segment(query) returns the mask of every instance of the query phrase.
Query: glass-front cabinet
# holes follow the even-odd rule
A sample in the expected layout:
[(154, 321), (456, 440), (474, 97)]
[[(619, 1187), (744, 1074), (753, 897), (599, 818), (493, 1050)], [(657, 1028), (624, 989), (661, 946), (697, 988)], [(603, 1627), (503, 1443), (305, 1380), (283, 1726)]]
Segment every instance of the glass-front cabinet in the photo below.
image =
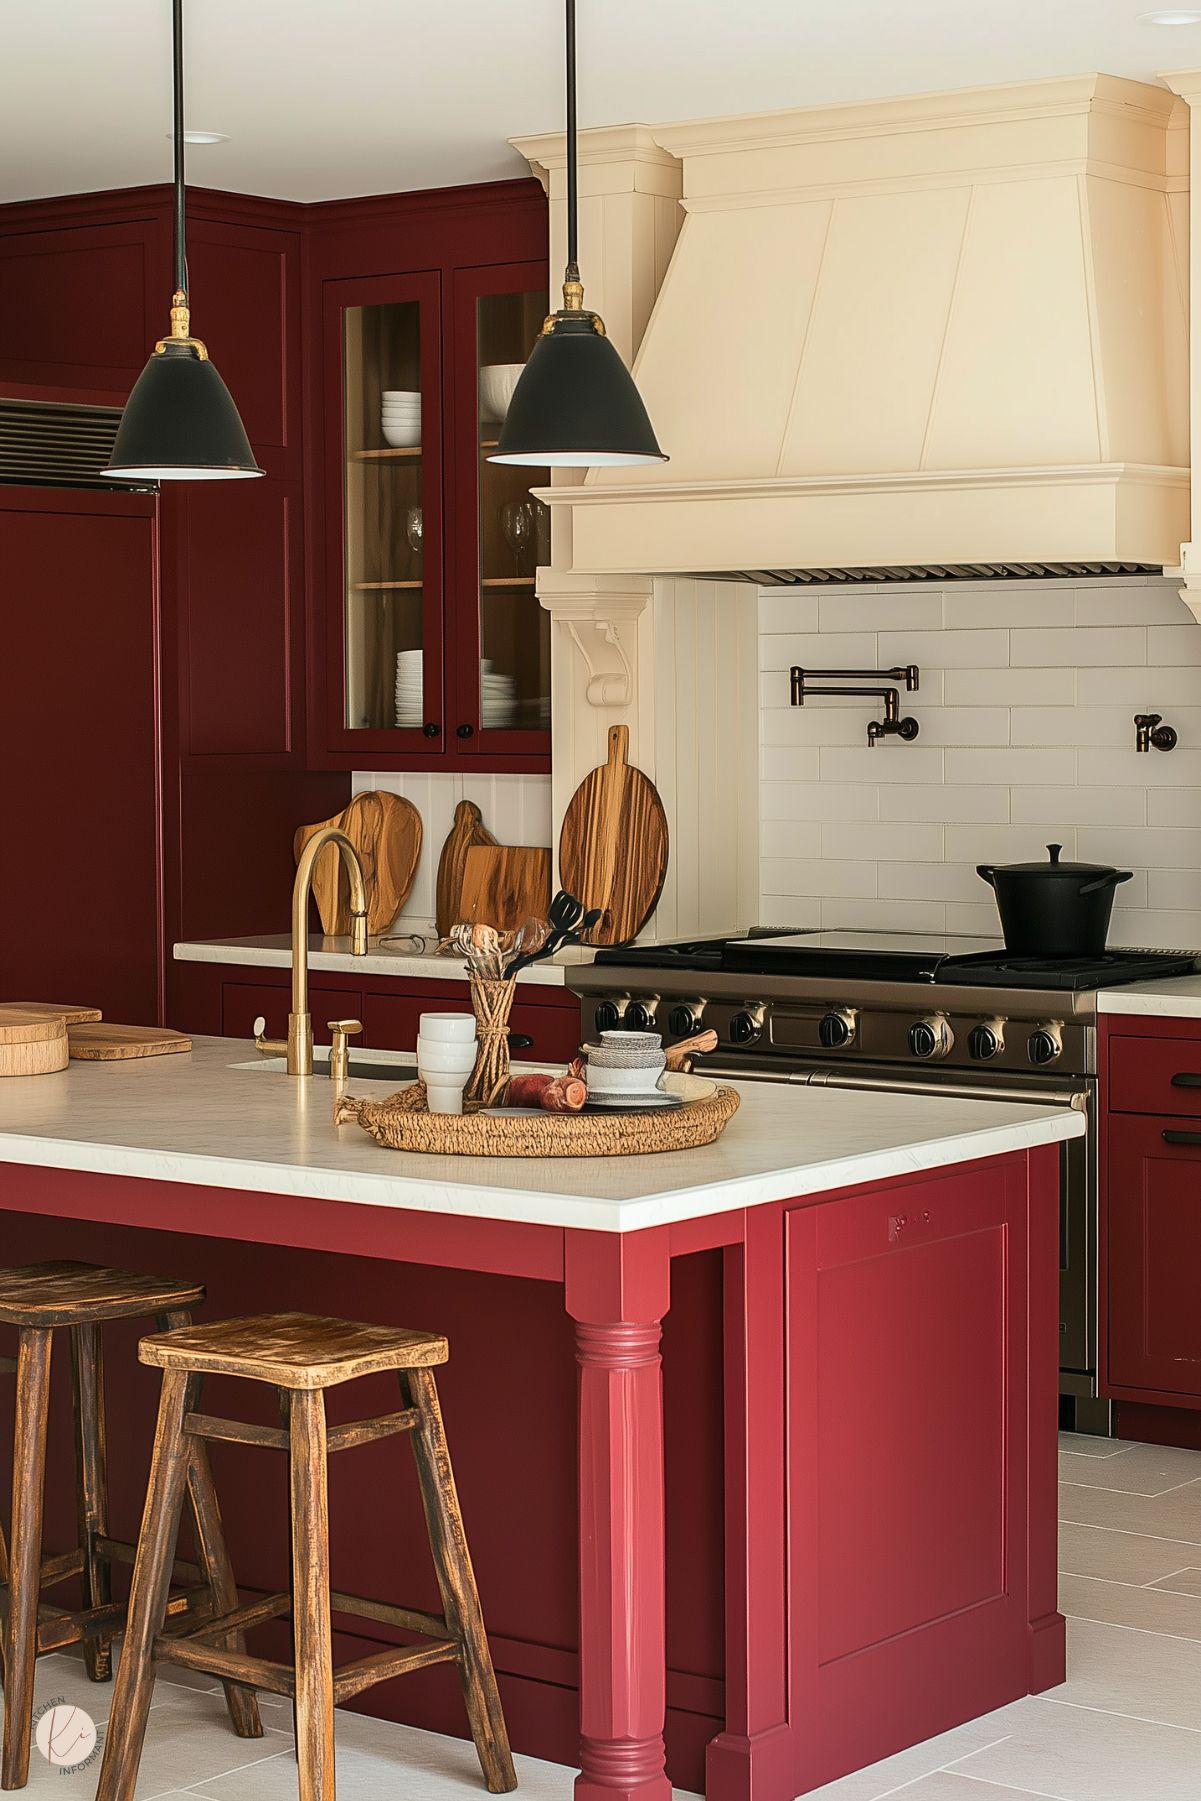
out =
[(549, 510), (530, 490), (549, 483), (549, 471), (489, 464), (514, 385), (548, 309), (545, 264), (520, 263), (325, 282), (326, 418), (339, 428), (327, 434), (326, 638), (328, 749), (362, 767), (537, 769), (549, 766), (550, 620), (536, 600), (535, 571), (550, 555)]

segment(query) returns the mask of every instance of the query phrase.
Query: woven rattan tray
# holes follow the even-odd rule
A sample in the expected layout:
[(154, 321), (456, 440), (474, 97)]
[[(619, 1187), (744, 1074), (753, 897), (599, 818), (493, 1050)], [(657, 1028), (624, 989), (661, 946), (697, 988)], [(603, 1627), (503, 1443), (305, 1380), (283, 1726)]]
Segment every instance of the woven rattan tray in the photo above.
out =
[(382, 1100), (361, 1100), (346, 1094), (335, 1103), (334, 1124), (357, 1123), (384, 1148), (418, 1153), (510, 1157), (587, 1157), (648, 1154), (694, 1148), (717, 1140), (740, 1103), (735, 1090), (690, 1078), (666, 1078), (665, 1084), (695, 1083), (693, 1091), (706, 1090), (679, 1107), (638, 1114), (561, 1114), (531, 1110), (528, 1114), (500, 1116), (482, 1112), (460, 1115), (428, 1113), (424, 1085), (416, 1083)]

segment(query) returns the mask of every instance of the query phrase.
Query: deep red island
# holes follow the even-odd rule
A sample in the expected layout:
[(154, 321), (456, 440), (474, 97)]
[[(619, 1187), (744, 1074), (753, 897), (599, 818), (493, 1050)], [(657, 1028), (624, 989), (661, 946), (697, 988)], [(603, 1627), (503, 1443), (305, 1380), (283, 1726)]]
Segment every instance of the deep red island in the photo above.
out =
[[(211, 1316), (292, 1307), (436, 1328), (452, 1343), (442, 1400), (514, 1748), (579, 1767), (578, 1801), (667, 1801), (671, 1781), (720, 1801), (783, 1801), (1064, 1676), (1064, 1630), (1055, 1595), (1058, 1141), (1085, 1128), (1076, 1114), (985, 1102), (744, 1086), (741, 1109), (717, 1146), (658, 1158), (487, 1162), (398, 1156), (331, 1122), (331, 1085), (245, 1067), (246, 1046), (209, 1038), (189, 1056), (86, 1066), (0, 1089), (0, 1188), (6, 1262), (67, 1255), (206, 1280)], [(335, 1462), (330, 1514), (338, 1586), (436, 1608), (414, 1485), (387, 1443)], [(283, 1486), (233, 1446), (213, 1459), (242, 1590), (287, 1586)], [(118, 1328), (108, 1358), (114, 1529), (137, 1530), (157, 1386)], [(373, 1709), (447, 1732), (464, 1731), (453, 1675), (434, 1669), (376, 1691)], [(45, 1543), (69, 1536), (68, 1484), (51, 1481)], [(369, 1652), (360, 1625), (339, 1635), (338, 1658)], [(247, 1417), (246, 1384), (224, 1397), (216, 1400)], [(348, 1419), (366, 1410), (353, 1384), (341, 1401)]]

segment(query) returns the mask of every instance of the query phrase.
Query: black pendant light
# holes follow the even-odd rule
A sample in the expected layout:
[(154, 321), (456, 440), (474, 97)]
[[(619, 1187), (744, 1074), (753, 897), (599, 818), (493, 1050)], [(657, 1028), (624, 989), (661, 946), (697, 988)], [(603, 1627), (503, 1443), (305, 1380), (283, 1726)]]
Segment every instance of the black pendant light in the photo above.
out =
[(566, 0), (567, 182), (567, 255), (562, 308), (547, 318), (511, 398), (492, 462), (530, 466), (571, 467), (622, 466), (666, 462), (637, 388), (597, 314), (585, 309), (577, 258), (577, 194), (575, 0)]
[(235, 403), (201, 341), (190, 336), (185, 231), (183, 60), (182, 0), (172, 0), (173, 31), (174, 247), (175, 287), (170, 314), (170, 335), (159, 342), (129, 396), (105, 474), (133, 481), (198, 480), (261, 476)]

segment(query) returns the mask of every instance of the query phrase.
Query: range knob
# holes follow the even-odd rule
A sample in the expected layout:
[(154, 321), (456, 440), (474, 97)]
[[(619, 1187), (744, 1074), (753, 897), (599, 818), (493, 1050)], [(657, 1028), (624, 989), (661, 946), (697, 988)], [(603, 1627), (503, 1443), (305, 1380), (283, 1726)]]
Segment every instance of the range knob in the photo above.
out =
[(835, 1008), (827, 1012), (819, 1022), (818, 1033), (820, 1045), (828, 1049), (840, 1049), (850, 1044), (856, 1035), (857, 1019), (856, 1010), (849, 1008)]
[(732, 1015), (729, 1026), (729, 1034), (732, 1044), (748, 1045), (757, 1041), (761, 1035), (763, 1027), (764, 1008), (761, 1004), (741, 1010)]
[(602, 1032), (614, 1030), (620, 1026), (622, 1017), (622, 1010), (616, 1002), (609, 1000), (604, 1000), (597, 1005), (595, 1013), (595, 1027), (598, 1032)]
[(984, 1062), (994, 1059), (1003, 1047), (1003, 1036), (999, 1022), (982, 1022), (971, 1029), (967, 1040), (969, 1055), (975, 1060)]
[(943, 1015), (937, 1015), (915, 1022), (910, 1028), (908, 1034), (908, 1047), (912, 1056), (923, 1059), (931, 1059), (947, 1055), (953, 1044), (953, 1036), (947, 1021)]
[(705, 1002), (701, 1001), (696, 1002), (678, 1003), (672, 1007), (669, 1016), (669, 1030), (673, 1036), (683, 1038), (692, 1036), (700, 1031)]
[(626, 1007), (624, 1023), (627, 1028), (639, 1031), (649, 1031), (655, 1028), (657, 1000), (635, 1001)]
[(1062, 1040), (1058, 1026), (1046, 1025), (1037, 1028), (1030, 1034), (1027, 1046), (1028, 1056), (1031, 1063), (1037, 1065), (1043, 1065), (1053, 1062), (1062, 1052)]

